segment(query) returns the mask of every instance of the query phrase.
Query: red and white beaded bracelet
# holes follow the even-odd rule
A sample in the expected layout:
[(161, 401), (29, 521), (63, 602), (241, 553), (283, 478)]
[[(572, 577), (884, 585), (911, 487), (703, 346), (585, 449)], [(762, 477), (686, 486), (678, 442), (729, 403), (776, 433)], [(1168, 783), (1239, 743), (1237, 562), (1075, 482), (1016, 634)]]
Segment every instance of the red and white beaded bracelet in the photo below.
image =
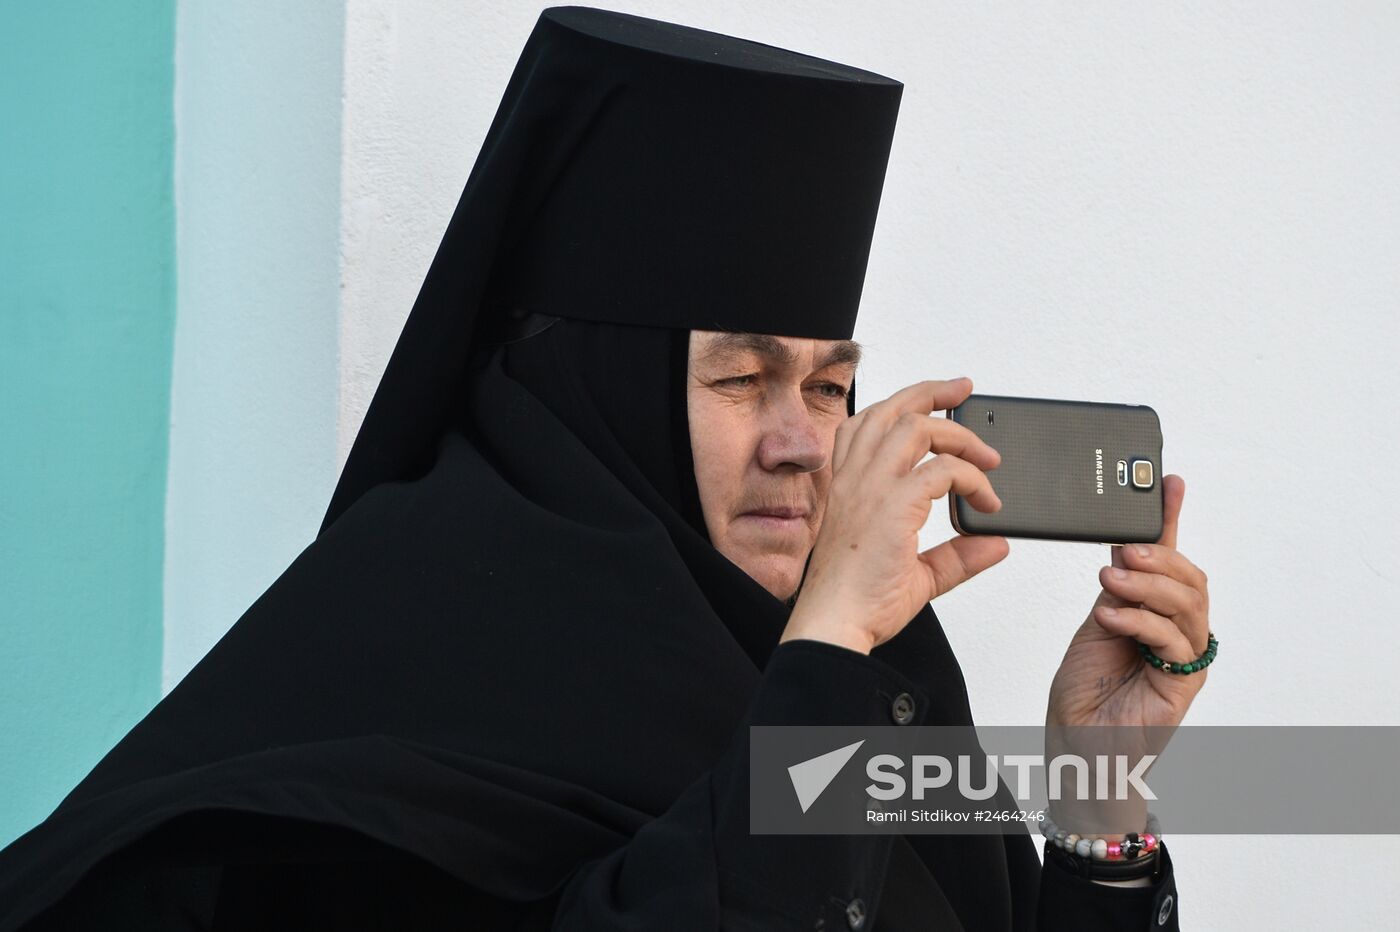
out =
[(1039, 826), (1045, 836), (1047, 855), (1051, 850), (1073, 859), (1072, 869), (1087, 876), (1122, 877), (1150, 875), (1155, 869), (1156, 853), (1160, 844), (1160, 826), (1155, 814), (1149, 812), (1146, 830), (1141, 833), (1128, 833), (1121, 839), (1090, 839), (1062, 829), (1047, 817)]

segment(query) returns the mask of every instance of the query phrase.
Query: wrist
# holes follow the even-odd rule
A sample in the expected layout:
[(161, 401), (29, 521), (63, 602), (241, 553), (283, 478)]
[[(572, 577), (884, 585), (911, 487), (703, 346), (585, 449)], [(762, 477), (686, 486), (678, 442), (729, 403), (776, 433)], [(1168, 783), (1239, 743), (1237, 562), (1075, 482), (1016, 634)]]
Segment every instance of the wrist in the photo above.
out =
[(1053, 862), (1062, 868), (1089, 880), (1116, 883), (1122, 886), (1152, 886), (1160, 876), (1163, 859), (1159, 825), (1155, 815), (1148, 812), (1146, 830), (1128, 833), (1116, 840), (1096, 835), (1081, 835), (1066, 831), (1048, 817), (1040, 823), (1040, 829), (1046, 840), (1044, 849), (1047, 863)]
[(1046, 817), (1061, 827), (1075, 832), (1082, 838), (1092, 840), (1103, 839), (1110, 841), (1122, 840), (1128, 833), (1142, 833), (1151, 816), (1143, 800), (1117, 800), (1077, 801), (1070, 798), (1051, 802)]
[(1144, 830), (1140, 824), (1136, 829), (1130, 829), (1120, 832), (1096, 833), (1080, 833), (1079, 837), (1092, 841), (1102, 839), (1109, 841), (1120, 841), (1129, 834), (1135, 832), (1140, 833)]
[(796, 639), (810, 639), (826, 642), (868, 655), (875, 645), (873, 634), (860, 626), (824, 613), (804, 611), (799, 603), (794, 609), (778, 643)]
[(1153, 885), (1153, 881), (1150, 877), (1145, 876), (1118, 880), (1110, 880), (1093, 878), (1091, 882), (1110, 886), (1129, 887), (1149, 887)]

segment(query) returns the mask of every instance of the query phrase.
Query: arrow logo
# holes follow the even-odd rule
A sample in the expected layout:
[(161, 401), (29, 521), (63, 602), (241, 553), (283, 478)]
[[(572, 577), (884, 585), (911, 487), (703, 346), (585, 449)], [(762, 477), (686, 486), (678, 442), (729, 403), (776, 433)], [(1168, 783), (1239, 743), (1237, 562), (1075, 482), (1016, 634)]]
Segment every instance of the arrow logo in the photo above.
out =
[(805, 813), (866, 740), (862, 740), (791, 766), (788, 771), (803, 813)]

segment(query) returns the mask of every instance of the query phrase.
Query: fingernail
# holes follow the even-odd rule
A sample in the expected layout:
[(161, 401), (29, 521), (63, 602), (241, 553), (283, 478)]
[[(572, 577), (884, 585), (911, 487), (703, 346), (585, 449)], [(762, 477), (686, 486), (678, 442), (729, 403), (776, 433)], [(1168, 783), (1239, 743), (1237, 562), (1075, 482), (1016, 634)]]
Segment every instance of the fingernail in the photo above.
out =
[(1149, 548), (1139, 545), (1134, 548), (1136, 555), (1141, 558), (1147, 558), (1150, 554)]
[(1117, 613), (1117, 610), (1111, 607), (1104, 606), (1101, 609), (1102, 614), (1110, 618), (1116, 617)]
[(1110, 574), (1113, 578), (1121, 580), (1127, 578), (1127, 571), (1121, 568), (1113, 567)]

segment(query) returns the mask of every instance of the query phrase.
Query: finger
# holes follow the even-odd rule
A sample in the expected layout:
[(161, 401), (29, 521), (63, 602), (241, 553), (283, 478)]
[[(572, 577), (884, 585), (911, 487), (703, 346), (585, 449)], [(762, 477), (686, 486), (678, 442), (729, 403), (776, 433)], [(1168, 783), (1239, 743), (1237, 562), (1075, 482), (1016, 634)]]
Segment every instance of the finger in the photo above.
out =
[(951, 491), (964, 497), (973, 508), (983, 512), (990, 513), (1000, 510), (1003, 504), (993, 489), (987, 474), (972, 464), (952, 454), (939, 454), (923, 463), (909, 473), (905, 480), (914, 483), (918, 494), (927, 500), (940, 498)]
[(1161, 574), (1105, 567), (1100, 572), (1100, 581), (1106, 591), (1130, 603), (1137, 603), (1148, 610), (1171, 619), (1192, 645), (1199, 645), (1198, 654), (1206, 649), (1208, 637), (1207, 622), (1208, 607), (1203, 593), (1177, 580)]
[(898, 418), (874, 453), (870, 467), (878, 469), (887, 465), (889, 474), (900, 476), (907, 474), (929, 453), (949, 453), (969, 462), (983, 470), (995, 469), (1000, 463), (1000, 454), (968, 428), (954, 421), (907, 411)]
[(897, 418), (907, 412), (929, 415), (933, 410), (942, 410), (957, 407), (972, 391), (971, 379), (961, 378), (952, 381), (930, 380), (910, 385), (864, 410), (862, 420), (853, 433), (845, 458), (853, 461), (861, 470), (867, 464), (874, 450)]
[(1185, 491), (1184, 478), (1175, 474), (1170, 474), (1163, 477), (1162, 483), (1163, 507), (1163, 532), (1157, 543), (1174, 549), (1177, 545), (1177, 537), (1180, 513)]
[(933, 599), (999, 562), (1009, 554), (1009, 544), (1004, 537), (979, 535), (975, 536), (958, 536), (920, 553), (917, 557), (927, 570), (930, 587), (929, 600)]
[(1200, 651), (1194, 651), (1186, 637), (1171, 620), (1151, 611), (1132, 607), (1097, 606), (1093, 613), (1094, 620), (1105, 631), (1114, 635), (1130, 637), (1147, 645), (1152, 652), (1164, 660), (1181, 663), (1188, 662), (1199, 656)]
[(860, 426), (866, 413), (870, 409), (866, 408), (849, 417), (838, 426), (835, 436), (832, 461), (833, 475), (840, 470), (847, 456), (850, 444), (855, 432)]
[[(1163, 477), (1162, 485), (1163, 507), (1163, 528), (1157, 544), (1174, 549), (1176, 544), (1180, 512), (1185, 490), (1184, 479), (1175, 473)], [(1123, 560), (1123, 547), (1119, 545), (1111, 545), (1111, 563), (1119, 568), (1128, 566)]]
[(1136, 544), (1113, 548), (1115, 559), (1114, 566), (1146, 572), (1161, 573), (1205, 594), (1207, 593), (1208, 581), (1206, 574), (1179, 551), (1165, 546), (1152, 544)]

